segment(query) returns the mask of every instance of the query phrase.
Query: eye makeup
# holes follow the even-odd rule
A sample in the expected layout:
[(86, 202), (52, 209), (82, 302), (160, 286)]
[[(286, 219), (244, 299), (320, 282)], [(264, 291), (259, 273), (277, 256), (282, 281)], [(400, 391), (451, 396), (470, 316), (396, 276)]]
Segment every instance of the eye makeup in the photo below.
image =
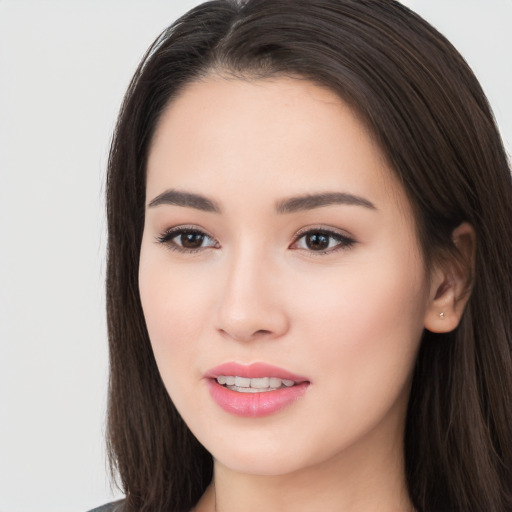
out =
[(183, 253), (196, 253), (203, 250), (211, 248), (219, 248), (220, 246), (216, 240), (201, 229), (191, 226), (178, 226), (167, 230), (156, 238), (157, 242), (165, 246), (171, 250)]
[[(305, 251), (317, 255), (324, 255), (352, 248), (357, 242), (352, 238), (348, 236), (331, 229), (327, 229), (323, 227), (309, 227), (301, 230), (294, 235), (294, 240), (288, 249)], [(167, 230), (156, 237), (156, 241), (165, 246), (171, 250), (183, 253), (195, 253), (212, 248), (216, 249), (220, 248), (219, 242), (200, 228), (193, 226), (177, 226)]]
[(352, 248), (357, 242), (352, 238), (337, 231), (320, 227), (309, 227), (301, 230), (295, 235), (295, 239), (290, 248), (296, 250), (303, 250), (311, 253), (315, 255), (323, 255)]

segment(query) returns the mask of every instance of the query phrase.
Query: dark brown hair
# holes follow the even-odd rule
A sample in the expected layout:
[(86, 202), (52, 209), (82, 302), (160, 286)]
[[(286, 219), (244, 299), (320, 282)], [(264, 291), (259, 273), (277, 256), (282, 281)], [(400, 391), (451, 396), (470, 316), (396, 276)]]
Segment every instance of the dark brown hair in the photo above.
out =
[(458, 329), (445, 335), (425, 331), (415, 371), (407, 417), (405, 441), (406, 473), (410, 496), (418, 511), (500, 512), (512, 510), (512, 184), (507, 160), (488, 102), (471, 70), (449, 42), (421, 18), (394, 0), (220, 0), (199, 5), (165, 30), (149, 49), (133, 78), (122, 106), (111, 149), (107, 185), (108, 235), (107, 301), (111, 367), (108, 418), (108, 442), (111, 463), (126, 494), (125, 511), (187, 511), (196, 503), (212, 477), (212, 457), (196, 440), (175, 410), (160, 378), (145, 325), (138, 292), (138, 261), (144, 223), (145, 169), (152, 134), (165, 107), (184, 86), (214, 71), (245, 79), (274, 76), (301, 77), (330, 88), (354, 108), (374, 136), (403, 185), (415, 211), (419, 237), (427, 265), (442, 254), (457, 252), (450, 235), (463, 220), (474, 226), (477, 239), (473, 291)]

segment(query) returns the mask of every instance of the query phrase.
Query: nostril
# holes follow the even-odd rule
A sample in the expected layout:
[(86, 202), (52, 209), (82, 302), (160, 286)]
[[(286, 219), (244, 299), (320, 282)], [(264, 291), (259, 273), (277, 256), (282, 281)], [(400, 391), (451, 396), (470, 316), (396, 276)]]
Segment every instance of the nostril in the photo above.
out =
[(254, 333), (253, 336), (260, 335), (267, 335), (271, 334), (271, 331), (261, 329), (263, 330), (259, 330)]
[(221, 329), (217, 330), (223, 335), (231, 338), (237, 341), (250, 341), (262, 338), (272, 337), (274, 334), (271, 330), (261, 329), (255, 331), (251, 333), (250, 330), (248, 332), (244, 332), (243, 329), (238, 329), (234, 328), (230, 329)]

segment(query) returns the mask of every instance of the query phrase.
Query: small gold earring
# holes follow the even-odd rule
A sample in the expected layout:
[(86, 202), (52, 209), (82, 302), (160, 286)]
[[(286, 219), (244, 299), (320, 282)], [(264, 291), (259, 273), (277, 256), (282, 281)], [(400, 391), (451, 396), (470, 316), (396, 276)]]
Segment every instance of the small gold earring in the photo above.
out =
[(445, 313), (443, 312), (442, 311), (439, 315), (442, 320), (446, 319), (445, 318)]

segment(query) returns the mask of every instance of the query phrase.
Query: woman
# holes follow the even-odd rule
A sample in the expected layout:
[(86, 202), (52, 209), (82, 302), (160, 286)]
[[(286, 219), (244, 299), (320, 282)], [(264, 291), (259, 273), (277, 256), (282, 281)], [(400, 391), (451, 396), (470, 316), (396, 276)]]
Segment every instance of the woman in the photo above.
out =
[(109, 240), (107, 290), (111, 364), (108, 437), (112, 468), (117, 471), (127, 499), (105, 508), (126, 511), (339, 510), (422, 511), (512, 511), (511, 221), (512, 185), (505, 153), (484, 93), (461, 57), (444, 38), (419, 17), (393, 0), (251, 0), (244, 2), (221, 0), (197, 6), (162, 34), (151, 47), (132, 80), (121, 111), (111, 151), (108, 179)]

